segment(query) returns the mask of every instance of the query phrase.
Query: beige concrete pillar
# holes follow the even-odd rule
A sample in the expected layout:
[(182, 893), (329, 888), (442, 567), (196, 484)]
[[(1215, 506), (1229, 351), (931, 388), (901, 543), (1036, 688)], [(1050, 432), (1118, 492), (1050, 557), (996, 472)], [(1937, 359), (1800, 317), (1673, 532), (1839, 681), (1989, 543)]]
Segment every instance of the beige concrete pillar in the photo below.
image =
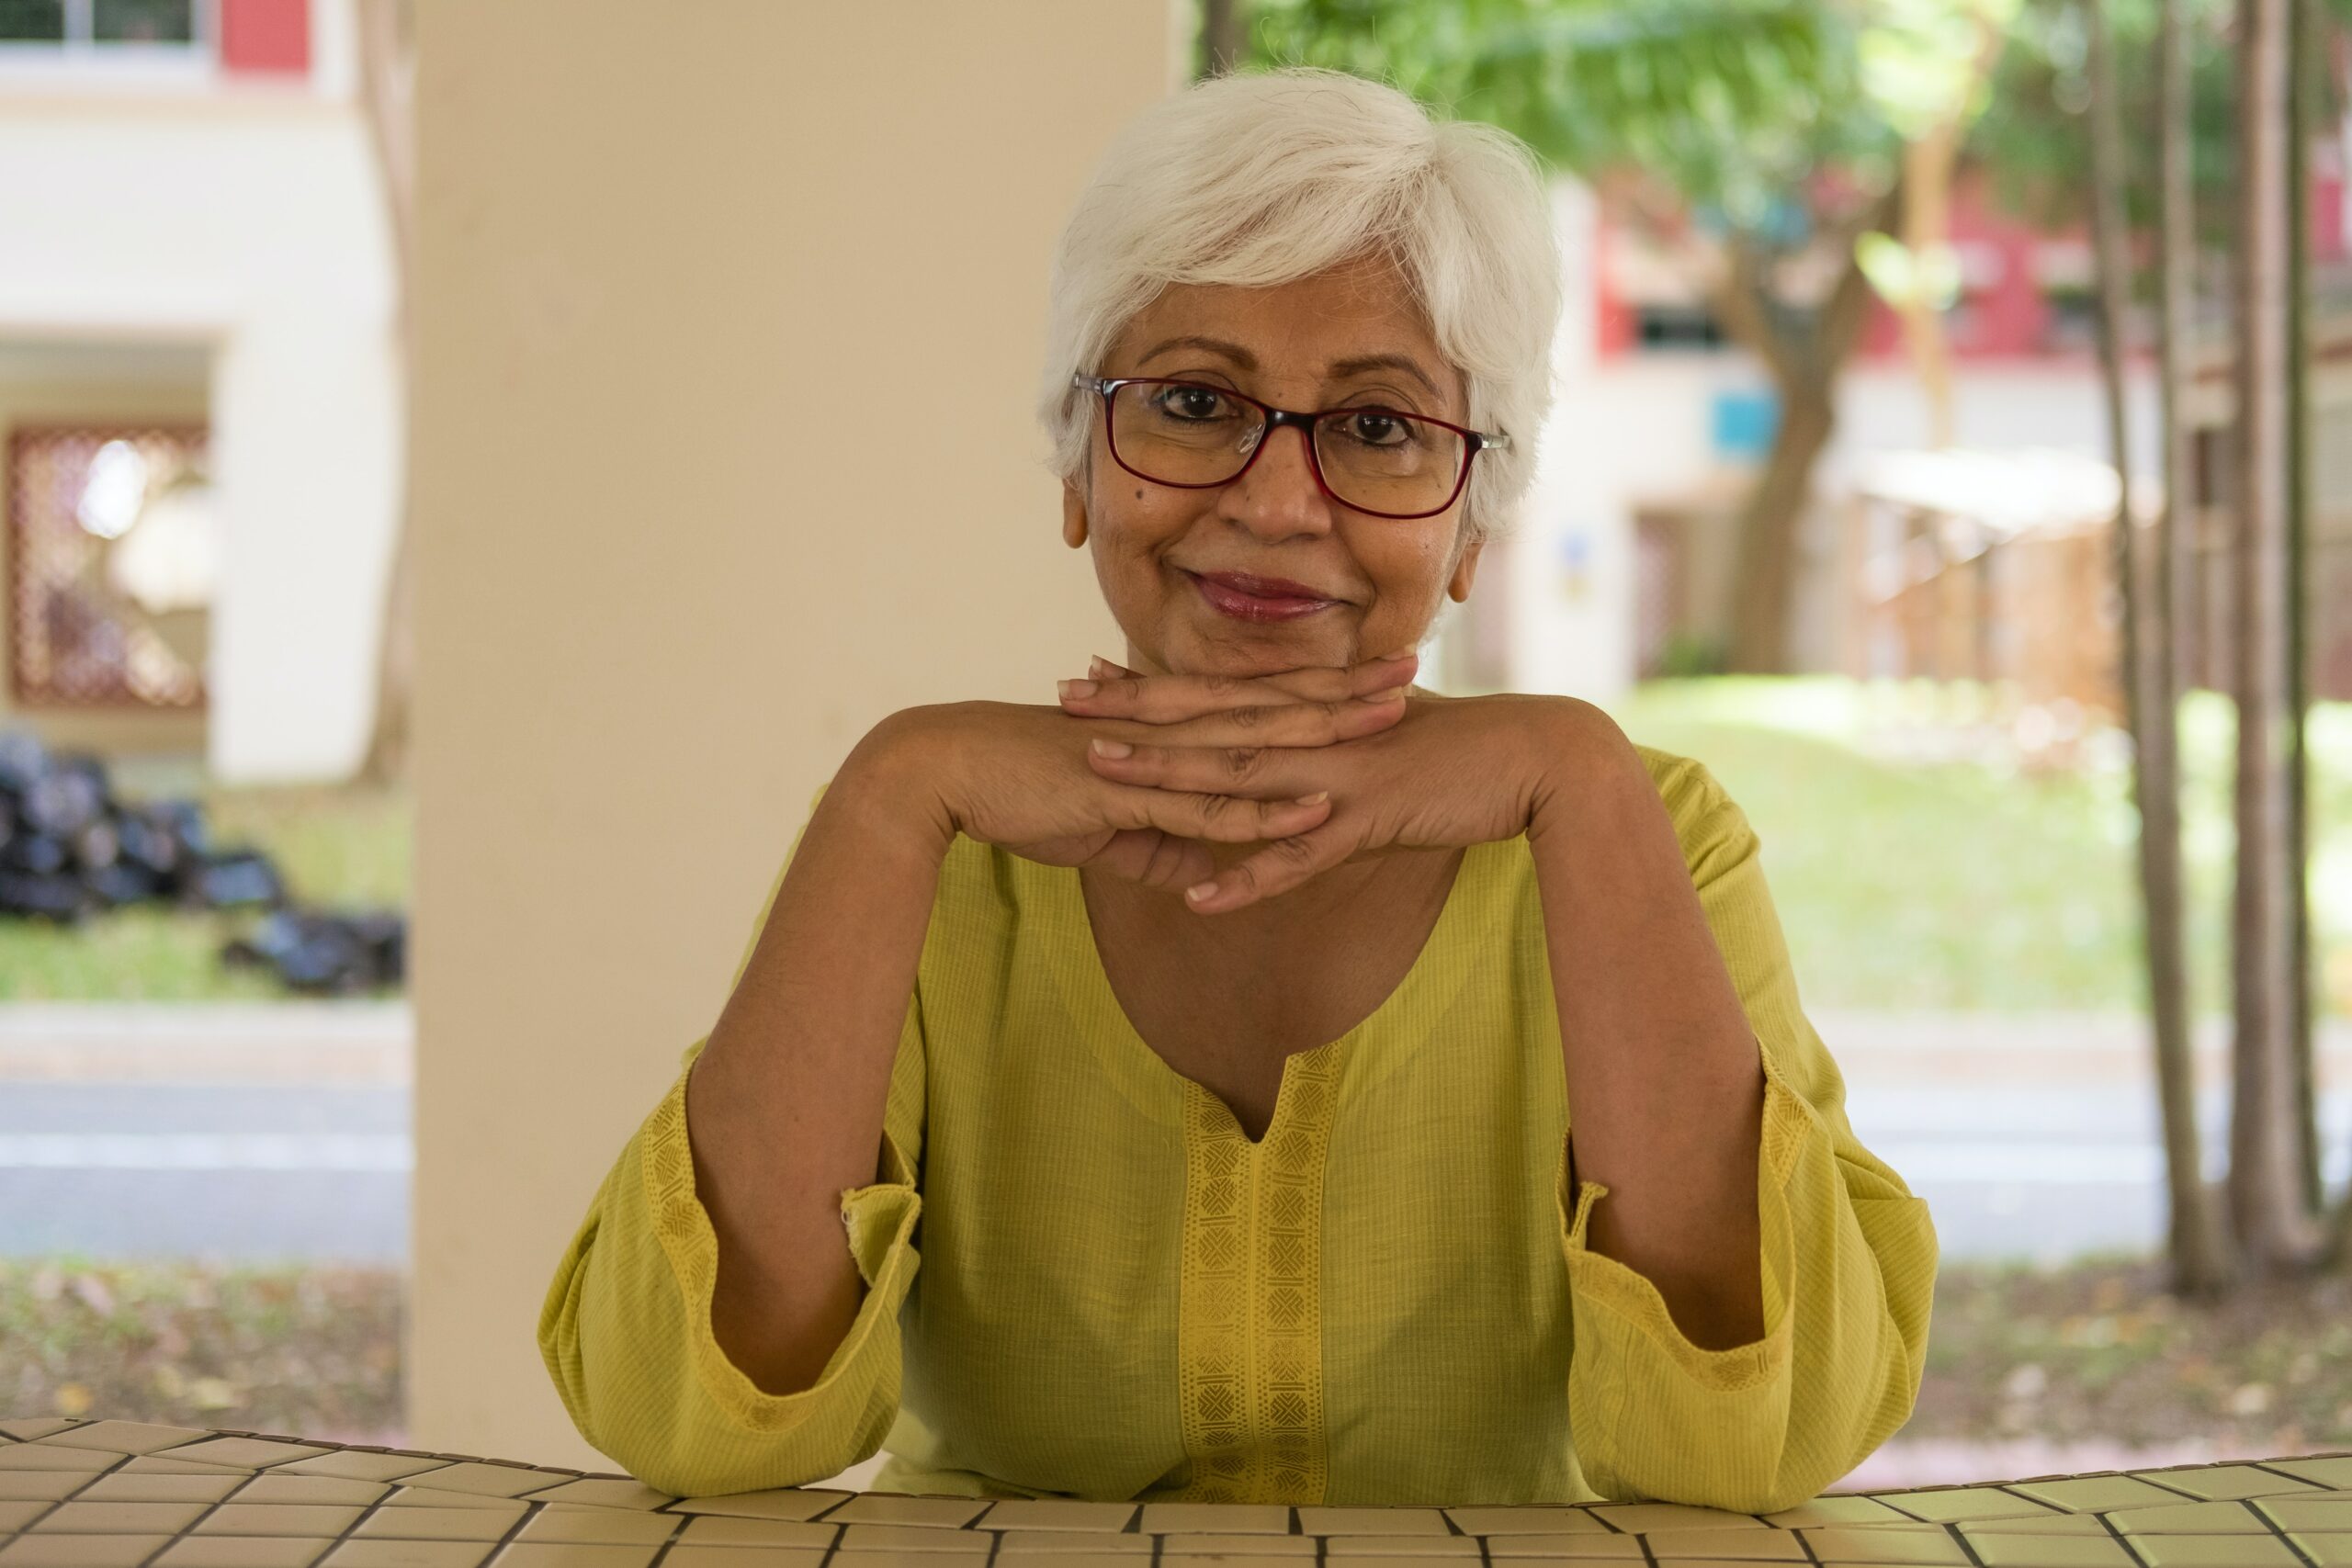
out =
[(1015, 6), (780, 4), (739, 0), (652, 8), (605, 0), (427, 1), (421, 22), (419, 334), (412, 462), (419, 558), (416, 1205), (410, 1420), (418, 1445), (564, 1464), (590, 1462), (544, 1376), (532, 1335), (544, 1288), (600, 1177), (718, 1011), (763, 897), (813, 791), (870, 725), (902, 705), (966, 697), (1050, 702), (1052, 681), (1119, 649), (1084, 557), (1066, 550), (1031, 412), (1051, 240), (1110, 131), (1176, 80), (1179, 33), (1166, 0), (1025, 0)]

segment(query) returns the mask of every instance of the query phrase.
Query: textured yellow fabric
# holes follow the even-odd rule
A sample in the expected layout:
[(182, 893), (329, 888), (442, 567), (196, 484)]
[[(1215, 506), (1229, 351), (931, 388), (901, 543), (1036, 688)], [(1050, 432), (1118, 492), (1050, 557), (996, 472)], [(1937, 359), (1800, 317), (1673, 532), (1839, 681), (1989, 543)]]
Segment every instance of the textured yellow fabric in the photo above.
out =
[(1837, 1481), (1908, 1417), (1921, 1372), (1938, 1249), (1927, 1206), (1853, 1134), (1839, 1071), (1804, 1015), (1747, 820), (1701, 763), (1643, 748), (1758, 1042), (1767, 1086), (1758, 1178), (1765, 1334), (1752, 1345), (1705, 1350), (1681, 1335), (1651, 1281), (1584, 1244), (1600, 1184), (1567, 1189), (1566, 1077), (1532, 858), (1525, 836), (1471, 847), (1429, 942), (1395, 993), (1341, 1039), (1287, 1059), (1272, 1122), (1253, 1145), (1219, 1099), (1172, 1071), (1139, 1037), (1117, 1003), (1093, 942), (1077, 876), (960, 837), (946, 856), (891, 1080), (879, 1182), (842, 1194), (846, 1240), (868, 1291), (854, 1326), (810, 1390), (766, 1395), (727, 1361), (708, 1326), (717, 1243), (694, 1190), (681, 1077), (622, 1153), (560, 1264), (540, 1320), (539, 1343), (565, 1404), (592, 1443), (655, 1486), (700, 1494), (809, 1483), (888, 1449), (879, 1486), (910, 1491), (1343, 1504), (1572, 1502), (1643, 1496), (1758, 1512), (1792, 1505)]

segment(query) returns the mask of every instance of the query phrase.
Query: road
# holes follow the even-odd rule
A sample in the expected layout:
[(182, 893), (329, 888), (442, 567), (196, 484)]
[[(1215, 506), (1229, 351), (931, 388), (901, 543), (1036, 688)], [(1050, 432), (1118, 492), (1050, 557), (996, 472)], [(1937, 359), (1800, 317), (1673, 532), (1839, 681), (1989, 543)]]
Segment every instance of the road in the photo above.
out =
[[(308, 1259), (400, 1265), (407, 1255), (409, 1145), (408, 1012), (397, 1005), (297, 1004), (265, 1009), (0, 1008), (0, 1255), (205, 1256), (239, 1260)], [(1929, 1201), (1947, 1260), (2014, 1257), (2051, 1262), (2089, 1251), (2152, 1251), (2162, 1239), (2164, 1179), (2153, 1096), (2133, 1021), (2092, 1017), (2015, 1019), (1815, 1012), (1815, 1021), (1847, 1077), (1846, 1112), (1862, 1141)], [(2352, 1179), (2352, 1026), (2336, 1022), (2322, 1037), (2322, 1121), (2331, 1188)], [(2210, 1173), (2218, 1176), (2227, 1140), (2219, 1021), (2199, 1038), (2200, 1110)]]

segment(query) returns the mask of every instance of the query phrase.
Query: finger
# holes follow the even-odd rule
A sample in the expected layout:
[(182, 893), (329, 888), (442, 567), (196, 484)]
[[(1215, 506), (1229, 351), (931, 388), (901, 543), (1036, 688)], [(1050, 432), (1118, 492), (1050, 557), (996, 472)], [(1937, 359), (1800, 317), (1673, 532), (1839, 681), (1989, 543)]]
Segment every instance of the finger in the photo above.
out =
[(1190, 792), (1243, 795), (1261, 800), (1295, 799), (1328, 784), (1309, 773), (1317, 765), (1309, 758), (1309, 749), (1271, 746), (1177, 747), (1130, 744), (1097, 737), (1089, 744), (1088, 760), (1094, 772), (1103, 778), (1135, 785)]
[[(1356, 694), (1409, 682), (1418, 670), (1419, 654), (1417, 649), (1407, 649), (1398, 653), (1364, 660), (1347, 667), (1338, 667), (1350, 680), (1331, 693), (1292, 679), (1295, 675), (1318, 676), (1318, 669), (1313, 666), (1302, 671), (1284, 671), (1255, 679), (1301, 696), (1324, 697)], [(1097, 681), (1143, 678), (1143, 673), (1098, 655), (1091, 655), (1088, 678)]]
[(1089, 720), (1089, 735), (1134, 746), (1317, 748), (1370, 736), (1395, 726), (1406, 714), (1409, 701), (1402, 687), (1371, 696), (1329, 703), (1297, 703), (1234, 708), (1159, 725), (1124, 719)]
[(1117, 829), (1155, 829), (1182, 837), (1208, 841), (1246, 843), (1275, 840), (1301, 833), (1325, 820), (1331, 807), (1327, 791), (1304, 799), (1264, 801), (1224, 795), (1168, 791), (1105, 784), (1112, 793), (1104, 805), (1105, 820)]
[(1348, 667), (1312, 667), (1264, 676), (1110, 674), (1122, 668), (1097, 659), (1097, 673), (1081, 682), (1062, 683), (1059, 696), (1065, 711), (1090, 716), (1130, 717), (1147, 723), (1169, 723), (1238, 707), (1276, 705), (1285, 701), (1333, 703), (1408, 684), (1418, 670), (1418, 656), (1409, 652), (1396, 658), (1372, 660)]
[(1352, 829), (1333, 821), (1310, 831), (1268, 844), (1265, 849), (1185, 890), (1186, 905), (1198, 913), (1226, 913), (1290, 890), (1349, 858)]
[(1216, 873), (1215, 858), (1204, 843), (1152, 829), (1117, 831), (1095, 859), (1103, 868), (1123, 878), (1163, 890), (1177, 891)]

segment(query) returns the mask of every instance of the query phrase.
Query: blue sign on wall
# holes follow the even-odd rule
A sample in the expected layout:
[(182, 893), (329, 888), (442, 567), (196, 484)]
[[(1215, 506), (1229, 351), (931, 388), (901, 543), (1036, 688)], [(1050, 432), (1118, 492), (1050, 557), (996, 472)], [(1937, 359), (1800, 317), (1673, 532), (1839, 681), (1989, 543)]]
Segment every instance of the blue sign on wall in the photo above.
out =
[(1717, 391), (1712, 404), (1712, 441), (1716, 457), (1731, 460), (1761, 460), (1770, 451), (1777, 430), (1778, 410), (1777, 396), (1770, 389)]

